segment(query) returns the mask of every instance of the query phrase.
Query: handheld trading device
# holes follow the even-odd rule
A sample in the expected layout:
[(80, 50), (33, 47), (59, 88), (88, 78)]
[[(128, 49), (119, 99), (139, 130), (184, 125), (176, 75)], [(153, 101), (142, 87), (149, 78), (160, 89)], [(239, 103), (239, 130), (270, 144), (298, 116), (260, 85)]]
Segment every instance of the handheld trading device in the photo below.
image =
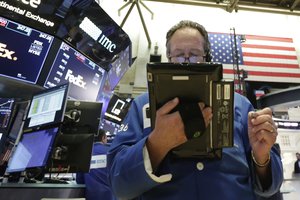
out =
[[(187, 142), (173, 149), (172, 152), (175, 156), (189, 158), (193, 157), (208, 158), (222, 158), (222, 147), (232, 147), (233, 143), (233, 110), (234, 94), (233, 81), (224, 81), (222, 74), (222, 64), (214, 63), (147, 63), (147, 75), (149, 95), (151, 126), (153, 130), (155, 126), (156, 111), (168, 101), (176, 97), (180, 98), (180, 105), (174, 111), (179, 111), (185, 125), (185, 130), (188, 140)], [(199, 102), (204, 102), (206, 106), (212, 107), (213, 113), (213, 118), (208, 127), (203, 129), (199, 128), (198, 123), (201, 123), (202, 111), (195, 114), (193, 106), (189, 109), (190, 105), (196, 105)]]

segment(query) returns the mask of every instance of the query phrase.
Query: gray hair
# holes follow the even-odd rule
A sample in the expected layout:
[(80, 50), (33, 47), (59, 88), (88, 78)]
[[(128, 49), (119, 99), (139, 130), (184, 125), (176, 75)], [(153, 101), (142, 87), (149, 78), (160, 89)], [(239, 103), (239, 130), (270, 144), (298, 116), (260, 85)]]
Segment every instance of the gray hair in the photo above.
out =
[[(169, 30), (166, 35), (166, 43), (167, 55), (171, 54), (170, 53), (170, 51), (169, 42), (171, 38), (177, 30), (185, 28), (192, 28), (198, 30), (200, 34), (204, 37), (205, 44), (204, 45), (204, 50), (207, 57), (205, 61), (210, 61), (210, 42), (208, 38), (208, 34), (205, 28), (200, 24), (196, 22), (188, 20), (183, 20), (181, 21), (169, 29)], [(208, 59), (209, 57), (209, 60)]]

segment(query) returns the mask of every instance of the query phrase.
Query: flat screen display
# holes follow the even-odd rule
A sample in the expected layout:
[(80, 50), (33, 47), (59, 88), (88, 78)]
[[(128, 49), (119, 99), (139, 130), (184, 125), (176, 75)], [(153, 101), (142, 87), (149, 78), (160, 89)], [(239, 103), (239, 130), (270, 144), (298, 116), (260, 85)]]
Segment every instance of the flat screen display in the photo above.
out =
[(32, 97), (31, 101), (25, 121), (23, 130), (34, 129), (38, 129), (44, 126), (56, 125), (63, 122), (64, 114), (68, 93), (69, 84), (64, 84), (55, 87), (44, 90), (36, 94)]
[(11, 121), (11, 117), (14, 105), (14, 99), (8, 98), (0, 98), (0, 130), (7, 130), (9, 127)]
[(58, 32), (57, 36), (69, 42), (77, 49), (92, 59), (99, 65), (100, 65), (108, 71), (110, 70), (110, 64), (121, 58), (126, 50), (130, 52), (130, 55), (126, 63), (127, 67), (131, 65), (131, 41), (129, 37), (115, 21), (102, 9), (96, 1), (89, 1), (90, 5), (86, 6), (88, 1), (74, 1), (72, 7), (71, 5), (70, 10)]
[(59, 26), (62, 22), (68, 10), (71, 5), (73, 0), (2, 0), (0, 3), (0, 14), (11, 19), (27, 25), (41, 30), (52, 34), (56, 33)]
[(111, 98), (109, 102), (108, 106), (105, 113), (105, 119), (118, 124), (122, 124), (121, 123), (126, 115), (130, 106), (132, 99), (130, 98), (121, 98), (118, 96), (114, 94)]
[(61, 134), (56, 140), (55, 145), (55, 149), (64, 149), (64, 153), (61, 155), (52, 155), (51, 160), (49, 163), (47, 172), (52, 173), (70, 173), (85, 172), (89, 172), (91, 160), (93, 146), (94, 140), (94, 134)]
[(48, 159), (52, 149), (53, 143), (57, 134), (59, 129), (56, 127), (51, 129), (40, 130), (28, 133), (23, 133), (22, 137), (8, 164), (7, 171), (8, 173), (15, 172), (20, 172), (30, 168), (39, 167), (46, 167)]
[(67, 103), (65, 114), (65, 118), (63, 126), (62, 131), (65, 134), (79, 134), (77, 133), (84, 134), (92, 134), (97, 135), (98, 133), (99, 126), (101, 113), (102, 109), (102, 103), (98, 102), (86, 101), (68, 100)]
[(111, 90), (115, 90), (114, 89), (126, 72), (129, 69), (130, 65), (129, 61), (131, 57), (131, 53), (129, 45), (125, 50), (120, 53), (119, 58), (115, 62), (111, 63), (111, 65), (110, 69), (108, 73), (108, 80), (109, 86)]
[(15, 142), (21, 133), (23, 128), (23, 123), (28, 109), (29, 101), (23, 101), (19, 102), (16, 102), (14, 108), (14, 113), (15, 113), (12, 119), (11, 126), (11, 127), (8, 134), (8, 138), (12, 143), (16, 143)]
[(82, 54), (67, 44), (63, 42), (60, 47), (44, 85), (44, 87), (48, 88), (53, 87), (57, 85), (66, 83), (70, 82), (70, 86), (69, 97), (78, 100), (96, 101), (99, 90), (104, 83), (105, 70), (99, 66)]
[(44, 33), (7, 19), (0, 17), (0, 67), (0, 74), (12, 78), (35, 84), (37, 81), (40, 74), (47, 55), (53, 41), (53, 36)]

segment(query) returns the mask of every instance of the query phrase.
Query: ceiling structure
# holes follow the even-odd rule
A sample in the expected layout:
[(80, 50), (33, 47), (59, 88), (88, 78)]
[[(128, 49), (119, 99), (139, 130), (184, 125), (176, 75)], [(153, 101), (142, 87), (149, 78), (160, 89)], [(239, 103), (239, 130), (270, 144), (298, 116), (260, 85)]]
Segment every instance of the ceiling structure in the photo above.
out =
[[(217, 7), (222, 8), (229, 12), (237, 12), (240, 10), (244, 10), (255, 11), (275, 13), (293, 15), (300, 15), (300, 0), (143, 0), (145, 1), (160, 2), (171, 3), (191, 5), (200, 6), (213, 7)], [(142, 0), (137, 0), (140, 1)]]

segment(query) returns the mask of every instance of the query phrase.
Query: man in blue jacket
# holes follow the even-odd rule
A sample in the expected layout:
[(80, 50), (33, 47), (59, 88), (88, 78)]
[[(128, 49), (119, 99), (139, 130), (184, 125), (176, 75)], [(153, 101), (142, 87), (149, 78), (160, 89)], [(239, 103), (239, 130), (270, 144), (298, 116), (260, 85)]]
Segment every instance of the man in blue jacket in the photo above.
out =
[[(269, 197), (276, 193), (279, 189), (283, 180), (283, 171), (279, 153), (273, 147), (278, 133), (272, 117), (272, 111), (268, 108), (255, 112), (250, 102), (243, 96), (236, 93), (234, 97), (234, 146), (230, 148), (223, 148), (222, 159), (199, 159), (195, 158), (187, 159), (173, 158), (171, 150), (187, 141), (184, 125), (179, 112), (170, 112), (180, 103), (177, 97), (162, 106), (156, 113), (155, 129), (151, 130), (150, 119), (146, 117), (146, 110), (149, 106), (149, 95), (145, 93), (135, 99), (113, 142), (108, 154), (108, 163), (110, 170), (109, 176), (112, 188), (117, 197), (121, 199), (130, 199), (137, 198), (145, 200), (180, 200), (184, 199), (191, 200), (241, 200), (255, 200), (258, 196)], [(170, 62), (201, 62), (210, 60), (210, 45), (207, 32), (203, 26), (193, 21), (181, 21), (169, 30), (166, 37), (167, 56)], [(211, 107), (205, 107), (203, 103), (199, 102), (199, 108), (203, 115), (205, 127), (209, 124), (213, 114)]]
[(108, 200), (114, 200), (116, 199), (112, 192), (108, 179), (107, 158), (107, 152), (109, 148), (107, 145), (107, 138), (105, 130), (100, 130), (97, 138), (93, 146), (93, 149), (90, 169), (90, 173), (76, 173), (76, 182), (80, 184), (85, 184), (86, 186), (85, 192), (85, 196), (87, 200), (101, 200), (99, 199)]

